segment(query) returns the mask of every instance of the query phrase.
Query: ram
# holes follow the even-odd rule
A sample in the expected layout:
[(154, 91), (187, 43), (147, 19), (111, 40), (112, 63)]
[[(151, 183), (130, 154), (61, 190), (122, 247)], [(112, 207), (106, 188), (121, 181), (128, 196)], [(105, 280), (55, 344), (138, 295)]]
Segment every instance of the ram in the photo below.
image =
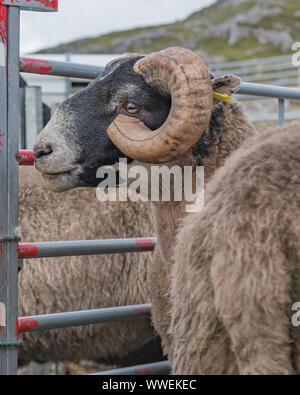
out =
[[(148, 171), (154, 163), (164, 163), (167, 167), (178, 166), (183, 170), (185, 166), (191, 166), (195, 175), (196, 166), (203, 165), (206, 183), (218, 167), (222, 166), (227, 156), (256, 132), (252, 125), (248, 122), (240, 105), (234, 101), (229, 102), (230, 97), (238, 88), (241, 80), (233, 75), (213, 78), (200, 58), (191, 51), (183, 48), (170, 48), (144, 57), (136, 56), (119, 59), (109, 64), (103, 77), (95, 80), (87, 87), (64, 102), (58, 109), (40, 135), (35, 145), (36, 167), (43, 175), (43, 179), (46, 185), (53, 190), (60, 191), (80, 186), (95, 186), (97, 168), (106, 165), (113, 165), (123, 157), (132, 165), (134, 160), (144, 162)], [(153, 322), (162, 339), (164, 350), (172, 358), (172, 335), (169, 330), (171, 320), (170, 291), (169, 279), (176, 232), (182, 219), (185, 215), (185, 201), (176, 201), (172, 197), (170, 201), (151, 202), (154, 224), (158, 242), (149, 272), (153, 310)]]

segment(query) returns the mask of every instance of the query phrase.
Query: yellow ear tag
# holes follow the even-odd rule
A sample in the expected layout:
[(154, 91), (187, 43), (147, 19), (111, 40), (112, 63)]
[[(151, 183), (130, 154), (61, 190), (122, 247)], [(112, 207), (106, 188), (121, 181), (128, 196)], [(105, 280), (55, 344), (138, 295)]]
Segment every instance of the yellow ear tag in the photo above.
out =
[(220, 92), (213, 91), (213, 98), (220, 101), (227, 102), (231, 102), (232, 98), (233, 97), (226, 94), (218, 93)]

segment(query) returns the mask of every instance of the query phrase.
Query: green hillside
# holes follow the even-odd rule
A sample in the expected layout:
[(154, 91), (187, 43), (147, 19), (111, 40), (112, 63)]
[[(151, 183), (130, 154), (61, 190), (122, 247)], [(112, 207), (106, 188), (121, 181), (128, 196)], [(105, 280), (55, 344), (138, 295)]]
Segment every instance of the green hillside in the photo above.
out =
[(40, 53), (62, 53), (67, 51), (74, 53), (117, 53), (132, 52), (147, 53), (174, 45), (186, 47), (196, 51), (199, 55), (206, 56), (212, 59), (224, 59), (237, 60), (255, 57), (264, 57), (291, 53), (291, 44), (295, 41), (300, 41), (300, 0), (220, 0), (211, 6), (193, 14), (181, 21), (171, 24), (139, 28), (116, 32), (96, 37), (92, 37), (63, 44), (54, 48), (47, 48)]

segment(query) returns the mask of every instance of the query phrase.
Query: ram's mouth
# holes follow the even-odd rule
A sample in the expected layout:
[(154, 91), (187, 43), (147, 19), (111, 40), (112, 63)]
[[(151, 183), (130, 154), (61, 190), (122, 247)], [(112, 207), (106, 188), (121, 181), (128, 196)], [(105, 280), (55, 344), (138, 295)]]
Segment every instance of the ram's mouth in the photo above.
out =
[(47, 177), (51, 178), (52, 177), (54, 178), (58, 176), (62, 176), (71, 174), (71, 173), (77, 169), (75, 166), (74, 168), (60, 172), (46, 172), (42, 173), (43, 177)]
[(81, 171), (79, 167), (75, 167), (67, 171), (52, 173), (42, 173), (42, 178), (44, 186), (53, 191), (65, 191), (75, 187), (79, 186), (79, 175)]

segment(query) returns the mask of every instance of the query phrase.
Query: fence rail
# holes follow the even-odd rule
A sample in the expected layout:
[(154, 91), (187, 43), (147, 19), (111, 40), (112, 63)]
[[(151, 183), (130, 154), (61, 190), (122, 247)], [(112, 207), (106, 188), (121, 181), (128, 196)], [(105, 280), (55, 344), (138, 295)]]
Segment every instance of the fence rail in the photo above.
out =
[(139, 252), (153, 251), (158, 239), (154, 238), (135, 238), (113, 239), (89, 240), (65, 241), (44, 242), (26, 243), (19, 243), (17, 248), (18, 252), (18, 258), (30, 258), (53, 257), (89, 255), (106, 254), (120, 253)]
[(19, 68), (20, 72), (47, 75), (57, 76), (78, 78), (89, 79), (94, 79), (98, 76), (103, 74), (104, 69), (103, 67), (80, 64), (75, 63), (63, 62), (49, 60), (39, 59), (27, 58), (21, 57), (19, 63)]
[(18, 317), (18, 332), (31, 332), (54, 329), (71, 327), (85, 325), (97, 324), (117, 321), (126, 320), (134, 320), (149, 317), (151, 312), (151, 304), (144, 304), (140, 305), (124, 306), (117, 307), (76, 311), (50, 314), (29, 316), (30, 317)]
[(246, 83), (252, 81), (254, 82), (265, 81), (270, 81), (270, 84), (279, 85), (278, 81), (283, 80), (283, 77), (290, 77), (288, 84), (298, 85), (300, 76), (300, 71), (299, 67), (292, 64), (292, 55), (285, 55), (281, 56), (264, 58), (257, 58), (240, 61), (217, 63), (209, 65), (210, 68), (217, 76), (226, 73), (240, 75)]

